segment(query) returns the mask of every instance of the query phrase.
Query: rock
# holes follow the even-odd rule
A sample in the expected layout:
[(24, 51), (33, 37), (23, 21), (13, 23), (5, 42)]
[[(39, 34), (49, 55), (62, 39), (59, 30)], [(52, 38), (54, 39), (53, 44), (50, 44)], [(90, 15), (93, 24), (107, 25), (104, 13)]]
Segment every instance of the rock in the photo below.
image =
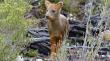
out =
[(44, 61), (41, 59), (36, 59), (36, 61)]
[(40, 0), (35, 0), (30, 4), (33, 6), (39, 6), (40, 4)]
[(46, 27), (47, 26), (47, 22), (45, 18), (44, 18), (40, 19), (40, 20), (38, 24), (39, 29), (41, 27)]
[(98, 14), (99, 15), (95, 15), (90, 18), (91, 20), (91, 24), (94, 26), (92, 27), (97, 27), (98, 23), (101, 19), (100, 15)]
[[(47, 27), (43, 26), (45, 27), (36, 28), (28, 30), (28, 34), (30, 34), (32, 38), (32, 40), (35, 42), (30, 43), (29, 46), (28, 45), (26, 49), (28, 50), (29, 49), (39, 50), (38, 51), (41, 55), (48, 56), (50, 53), (50, 40), (48, 31)], [(83, 22), (75, 21), (70, 21), (70, 26), (68, 39), (72, 41), (70, 41), (72, 45), (73, 43), (74, 45), (74, 40), (77, 44), (78, 43), (82, 45), (84, 41), (83, 40), (86, 29), (86, 25), (83, 24)]]
[(43, 18), (45, 16), (42, 16), (41, 12), (42, 10), (38, 7), (40, 6), (33, 6), (31, 10), (30, 11), (25, 13), (24, 17), (27, 19), (34, 17), (37, 18)]
[[(38, 28), (28, 30), (28, 34), (30, 34), (33, 39), (34, 42), (31, 43), (30, 46), (27, 46), (31, 49), (39, 50), (38, 51), (41, 55), (48, 56), (50, 53), (50, 40), (48, 30), (46, 26), (44, 26), (46, 25), (42, 26)], [(73, 44), (77, 43), (81, 45), (83, 45), (84, 41), (83, 41), (86, 30), (86, 23), (84, 22), (79, 21), (69, 20), (70, 27), (69, 32), (68, 39), (72, 41), (70, 41), (72, 46)], [(99, 29), (97, 28), (95, 28), (94, 24), (96, 23), (93, 24), (94, 28), (93, 26), (92, 31), (93, 36), (96, 35), (94, 36), (98, 35), (99, 31)], [(99, 52), (99, 54), (106, 54), (106, 50), (105, 52)]]
[(99, 34), (99, 37), (101, 38), (106, 42), (110, 42), (110, 30), (106, 30), (104, 31)]
[(97, 35), (98, 37), (99, 32), (99, 28), (94, 27), (93, 29), (92, 27), (91, 34), (96, 37)]
[(107, 52), (105, 51), (101, 51), (97, 53), (100, 55), (107, 55)]
[(48, 38), (39, 38), (41, 39), (37, 39), (37, 41), (35, 41), (29, 44), (30, 45), (26, 47), (23, 51), (24, 53), (27, 49), (27, 51), (30, 49), (38, 50), (38, 53), (42, 55), (47, 56), (50, 54), (50, 43)]
[(110, 51), (110, 49), (108, 48), (102, 48), (99, 50), (104, 51)]
[(23, 57), (19, 55), (18, 57), (17, 55), (16, 61), (24, 61)]
[(104, 30), (104, 35), (103, 36), (104, 40), (109, 42), (110, 40), (110, 30), (106, 30), (105, 32)]
[(28, 33), (32, 35), (32, 37), (36, 38), (45, 37), (49, 37), (48, 31), (47, 28), (44, 28), (42, 29), (37, 28), (35, 29), (28, 30)]

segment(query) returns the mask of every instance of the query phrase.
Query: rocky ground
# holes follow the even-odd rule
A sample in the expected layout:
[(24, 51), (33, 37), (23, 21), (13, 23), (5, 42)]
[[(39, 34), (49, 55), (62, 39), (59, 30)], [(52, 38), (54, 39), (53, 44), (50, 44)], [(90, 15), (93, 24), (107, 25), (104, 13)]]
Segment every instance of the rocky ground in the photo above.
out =
[[(32, 18), (30, 17), (35, 16), (37, 18), (41, 18), (43, 19), (40, 19), (39, 27), (32, 29), (32, 28), (28, 30), (27, 35), (27, 37), (31, 37), (33, 41), (33, 42), (28, 45), (22, 52), (22, 53), (29, 50), (30, 49), (38, 50), (39, 56), (42, 57), (49, 56), (50, 52), (50, 44), (49, 39), (50, 41), (48, 30), (46, 26), (46, 24), (45, 17), (44, 19), (42, 15), (42, 17), (38, 17), (40, 16), (38, 7), (40, 6), (33, 6), (32, 10), (25, 15), (26, 18)], [(68, 38), (70, 45), (70, 49), (69, 47), (67, 48), (70, 55), (68, 56), (70, 61), (81, 61), (80, 59), (83, 57), (80, 57), (76, 54), (77, 55), (73, 54), (78, 52), (75, 52), (79, 49), (80, 49), (84, 48), (82, 46), (84, 42), (84, 39), (86, 31), (87, 21), (85, 20), (82, 21), (77, 19), (77, 18), (65, 12), (63, 12), (64, 15), (68, 17), (69, 22), (70, 26)], [(102, 49), (101, 47), (99, 51), (97, 55), (96, 53), (96, 59), (94, 60), (99, 61), (108, 61), (110, 60), (110, 56), (108, 55), (110, 52), (109, 53), (110, 49), (109, 48), (103, 47)], [(90, 32), (92, 35), (93, 36), (97, 36), (99, 34), (99, 30), (100, 29), (96, 28), (100, 19), (100, 16), (98, 15), (94, 15), (89, 19), (91, 19), (91, 23), (93, 27), (91, 27), (92, 31), (91, 29)], [(87, 45), (87, 49), (89, 49), (92, 47), (88, 47)], [(31, 4), (34, 5), (34, 4), (35, 3)], [(108, 46), (110, 46), (109, 43)], [(35, 14), (36, 13), (38, 14)], [(74, 55), (71, 55), (72, 54)]]

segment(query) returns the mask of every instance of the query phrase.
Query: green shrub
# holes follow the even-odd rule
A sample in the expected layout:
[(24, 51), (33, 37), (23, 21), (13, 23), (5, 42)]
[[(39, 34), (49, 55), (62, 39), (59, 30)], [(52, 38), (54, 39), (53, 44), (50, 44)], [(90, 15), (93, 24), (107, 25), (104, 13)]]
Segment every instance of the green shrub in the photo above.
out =
[(24, 1), (26, 0), (5, 0), (1, 3), (0, 4), (0, 36), (1, 34), (0, 39), (0, 61), (15, 61), (16, 57), (19, 53), (21, 49), (29, 40), (25, 35), (26, 35), (26, 32), (28, 28), (31, 24), (27, 21), (24, 19), (24, 14), (29, 8), (30, 10), (31, 5), (30, 7), (29, 4)]

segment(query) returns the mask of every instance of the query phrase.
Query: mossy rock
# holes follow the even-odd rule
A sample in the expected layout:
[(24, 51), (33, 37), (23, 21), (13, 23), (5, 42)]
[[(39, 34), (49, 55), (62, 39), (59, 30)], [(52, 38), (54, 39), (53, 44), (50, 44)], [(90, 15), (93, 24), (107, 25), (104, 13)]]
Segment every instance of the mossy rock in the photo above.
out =
[(110, 41), (110, 33), (104, 33), (104, 37), (103, 35), (104, 39), (104, 40), (109, 41)]

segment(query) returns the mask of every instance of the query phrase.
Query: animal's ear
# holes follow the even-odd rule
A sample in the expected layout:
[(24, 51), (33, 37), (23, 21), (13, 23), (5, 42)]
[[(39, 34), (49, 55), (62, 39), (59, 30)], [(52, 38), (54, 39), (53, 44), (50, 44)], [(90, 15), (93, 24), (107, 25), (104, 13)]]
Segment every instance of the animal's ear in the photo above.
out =
[(47, 8), (49, 4), (50, 4), (52, 3), (47, 0), (45, 0), (45, 5)]
[(64, 3), (60, 1), (60, 2), (57, 3), (57, 6), (60, 8), (62, 8), (64, 4)]

